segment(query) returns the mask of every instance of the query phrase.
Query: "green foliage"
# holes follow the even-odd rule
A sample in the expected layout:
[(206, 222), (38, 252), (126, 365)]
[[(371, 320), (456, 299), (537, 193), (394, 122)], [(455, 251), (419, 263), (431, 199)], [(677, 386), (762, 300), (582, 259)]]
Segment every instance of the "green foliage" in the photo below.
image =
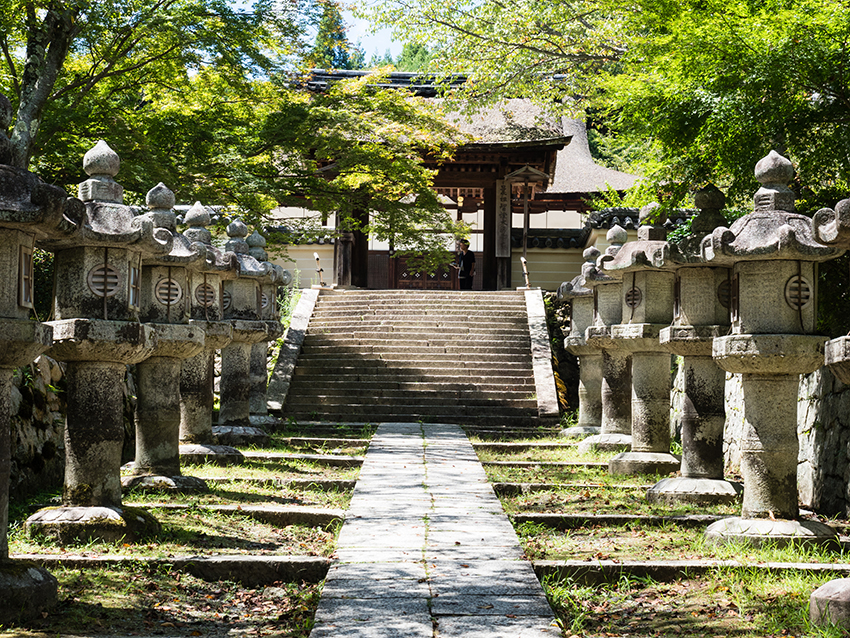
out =
[(432, 58), (432, 54), (429, 50), (427, 46), (415, 43), (405, 43), (401, 52), (395, 63), (396, 68), (400, 71), (410, 72), (419, 71), (426, 67)]
[(356, 69), (363, 68), (365, 53), (357, 46), (351, 44), (348, 40), (345, 27), (338, 4), (332, 0), (325, 0), (322, 4), (322, 12), (314, 45), (302, 64), (308, 68), (325, 69)]
[(33, 255), (34, 277), (34, 305), (33, 314), (35, 319), (45, 321), (51, 318), (53, 307), (53, 253), (36, 248)]

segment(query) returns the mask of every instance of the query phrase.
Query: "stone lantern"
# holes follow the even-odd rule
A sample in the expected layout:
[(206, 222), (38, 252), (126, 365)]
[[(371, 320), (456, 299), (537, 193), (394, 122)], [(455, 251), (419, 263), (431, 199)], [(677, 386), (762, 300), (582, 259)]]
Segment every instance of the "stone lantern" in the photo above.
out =
[(609, 471), (613, 474), (665, 473), (679, 470), (680, 461), (670, 453), (670, 429), (671, 355), (659, 342), (659, 332), (671, 323), (673, 316), (674, 273), (662, 267), (669, 262), (669, 245), (666, 241), (666, 232), (661, 225), (666, 219), (650, 219), (658, 216), (657, 205), (648, 205), (641, 210), (637, 241), (626, 243), (612, 259), (603, 264), (605, 273), (622, 281), (622, 322), (611, 327), (611, 337), (620, 349), (631, 353), (631, 365), (632, 443), (631, 450), (614, 457), (609, 463)]
[[(267, 336), (270, 342), (276, 340), (282, 336), (284, 329), (280, 321), (280, 312), (277, 301), (278, 295), (278, 287), (288, 285), (291, 281), (291, 273), (276, 264), (269, 262), (271, 266), (268, 275), (259, 279), (260, 289), (260, 317), (267, 325)], [(251, 351), (251, 389), (249, 395), (249, 407), (252, 424), (259, 425), (269, 421), (267, 399), (268, 373), (268, 341), (261, 341), (253, 344)], [(245, 240), (249, 246), (249, 254), (261, 263), (268, 261), (268, 254), (265, 249), (266, 239), (256, 231)]]
[(228, 225), (227, 232), (230, 238), (224, 249), (234, 252), (239, 263), (239, 277), (225, 282), (223, 306), (225, 319), (230, 320), (233, 327), (232, 342), (221, 350), (220, 404), (219, 423), (212, 429), (219, 443), (232, 445), (247, 444), (265, 445), (269, 436), (261, 428), (250, 425), (251, 353), (253, 344), (269, 341), (269, 327), (266, 321), (261, 320), (262, 294), (260, 282), (271, 275), (272, 265), (268, 262), (259, 262), (249, 254), (250, 247), (245, 239), (248, 234), (247, 226), (238, 220)]
[(612, 327), (620, 322), (622, 314), (621, 282), (603, 271), (602, 264), (614, 259), (628, 238), (627, 230), (615, 225), (608, 232), (606, 236), (610, 245), (603, 254), (598, 257), (596, 267), (588, 267), (585, 271), (585, 285), (593, 291), (593, 324), (585, 330), (586, 345), (602, 352), (601, 375), (601, 397), (602, 409), (600, 434), (587, 437), (579, 445), (579, 451), (587, 451), (593, 448), (609, 451), (628, 449), (631, 444), (631, 371), (630, 352), (619, 348), (612, 338)]
[(566, 351), (579, 357), (579, 415), (577, 425), (561, 431), (560, 435), (568, 437), (583, 437), (599, 434), (601, 430), (602, 403), (601, 398), (602, 370), (602, 352), (598, 349), (587, 345), (584, 332), (593, 322), (594, 315), (593, 300), (593, 290), (586, 286), (587, 273), (592, 272), (601, 253), (596, 247), (589, 247), (583, 253), (585, 263), (582, 268), (582, 273), (569, 282), (563, 282), (558, 291), (558, 298), (571, 301), (570, 312), (570, 329), (564, 343)]
[(90, 178), (79, 185), (80, 198), (86, 205), (83, 213), (66, 236), (40, 241), (41, 247), (54, 252), (55, 284), (53, 333), (54, 343), (49, 355), (67, 363), (67, 416), (65, 434), (66, 457), (63, 507), (43, 509), (28, 519), (26, 527), (30, 533), (50, 535), (62, 541), (89, 538), (133, 541), (159, 530), (159, 525), (146, 511), (122, 507), (120, 472), (123, 437), (124, 382), (127, 364), (136, 364), (148, 357), (156, 346), (156, 331), (152, 326), (140, 323), (142, 259), (170, 252), (173, 241), (170, 231), (155, 227), (149, 218), (136, 217), (130, 207), (123, 204), (123, 188), (113, 179), (120, 167), (119, 157), (102, 140), (83, 158), (83, 166)]
[(671, 246), (667, 265), (675, 272), (673, 324), (660, 331), (660, 343), (670, 352), (680, 356), (684, 398), (681, 416), (681, 437), (683, 450), (680, 476), (663, 479), (646, 493), (650, 502), (715, 504), (734, 501), (740, 496), (741, 485), (724, 480), (723, 434), (725, 419), (725, 372), (712, 359), (712, 339), (729, 332), (731, 272), (728, 268), (705, 265), (700, 254), (700, 243), (705, 236), (724, 223), (722, 212), (726, 197), (715, 187), (711, 186), (696, 192), (695, 203), (700, 212), (691, 221), (692, 237), (677, 246)]
[(183, 361), (180, 382), (181, 399), (180, 448), (181, 460), (200, 463), (209, 461), (222, 465), (240, 463), (244, 460), (242, 453), (230, 446), (216, 444), (212, 426), (214, 398), (214, 353), (231, 343), (233, 328), (229, 321), (224, 320), (222, 303), (223, 281), (235, 278), (239, 272), (239, 263), (233, 253), (222, 251), (212, 246), (212, 234), (205, 228), (211, 221), (209, 211), (197, 201), (183, 219), (188, 227), (183, 234), (188, 241), (202, 243), (207, 249), (206, 265), (189, 272), (191, 317), (189, 324), (199, 326), (205, 333), (204, 349), (198, 354)]
[(794, 212), (794, 194), (787, 186), (795, 174), (790, 162), (773, 151), (756, 165), (755, 176), (762, 186), (754, 195), (755, 210), (727, 228), (718, 228), (702, 242), (702, 254), (707, 265), (731, 268), (732, 334), (713, 339), (713, 357), (725, 371), (742, 374), (744, 412), (741, 471), (745, 482), (741, 517), (725, 519), (709, 526), (705, 535), (712, 541), (741, 540), (757, 544), (764, 542), (834, 543), (837, 538), (833, 528), (819, 523), (795, 520), (799, 517), (797, 482), (797, 409), (799, 374), (813, 372), (823, 364), (825, 338), (813, 334), (816, 320), (815, 263), (836, 257), (840, 251), (815, 242), (811, 220)]
[(146, 200), (149, 211), (140, 217), (149, 219), (154, 228), (165, 230), (172, 236), (171, 250), (166, 254), (143, 258), (141, 282), (140, 320), (152, 326), (156, 334), (156, 345), (148, 358), (136, 365), (137, 402), (135, 416), (136, 449), (130, 475), (122, 481), (124, 488), (142, 487), (187, 492), (207, 491), (207, 485), (202, 479), (182, 475), (180, 470), (179, 439), (181, 412), (180, 379), (182, 361), (198, 354), (204, 349), (204, 330), (196, 324), (191, 324), (190, 273), (205, 266), (208, 251), (204, 244), (191, 242), (176, 231), (175, 195), (161, 183), (148, 192)]
[(8, 542), (8, 513), (11, 460), (11, 399), (13, 370), (30, 363), (52, 344), (52, 326), (28, 319), (34, 300), (33, 275), (33, 248), (37, 239), (61, 234), (73, 228), (73, 221), (82, 218), (83, 206), (77, 199), (69, 199), (62, 189), (46, 184), (33, 174), (23, 169), (8, 166), (8, 139), (4, 136), (11, 117), (11, 105), (4, 95), (0, 95), (0, 625), (29, 619), (37, 616), (57, 603), (57, 581), (50, 573), (33, 563), (10, 560)]

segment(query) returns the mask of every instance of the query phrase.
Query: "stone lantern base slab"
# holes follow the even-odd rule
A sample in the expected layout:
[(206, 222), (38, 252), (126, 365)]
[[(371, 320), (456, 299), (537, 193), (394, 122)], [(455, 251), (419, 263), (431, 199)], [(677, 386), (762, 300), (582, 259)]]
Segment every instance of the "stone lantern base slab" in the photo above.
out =
[(265, 431), (258, 427), (243, 425), (222, 425), (218, 426), (214, 425), (212, 428), (213, 436), (220, 445), (240, 446), (251, 445), (264, 446), (268, 444), (270, 437)]
[(7, 368), (15, 368), (29, 364), (50, 346), (52, 342), (52, 326), (32, 321), (0, 318), (0, 367)]
[(146, 474), (133, 476), (123, 477), (121, 483), (124, 490), (157, 491), (163, 491), (181, 493), (204, 493), (210, 491), (206, 481), (196, 477), (178, 475), (174, 476), (167, 476)]
[(716, 544), (735, 542), (743, 542), (756, 547), (767, 544), (772, 544), (779, 547), (795, 544), (806, 546), (818, 546), (840, 548), (838, 535), (833, 528), (825, 524), (813, 521), (801, 521), (782, 519), (746, 519), (738, 517), (730, 517), (713, 523), (706, 530), (705, 537), (708, 542)]
[(664, 478), (647, 491), (647, 500), (652, 503), (672, 505), (683, 503), (688, 503), (705, 505), (731, 503), (740, 500), (743, 488), (739, 483), (718, 479), (681, 477)]
[(601, 434), (601, 428), (597, 426), (573, 426), (575, 427), (565, 428), (559, 432), (559, 437), (572, 438), (583, 438)]
[(824, 364), (824, 351), (825, 337), (816, 335), (778, 334), (735, 334), (713, 339), (713, 357), (719, 366), (727, 372), (758, 375), (796, 375), (814, 372)]
[(99, 320), (95, 319), (70, 319), (47, 322), (53, 329), (53, 345), (47, 354), (60, 361), (92, 361), (115, 362), (129, 365), (138, 363), (149, 357), (156, 345), (156, 333), (151, 325), (132, 322)]
[(25, 529), (30, 536), (42, 536), (53, 539), (62, 544), (98, 540), (109, 542), (134, 542), (159, 535), (161, 528), (160, 523), (150, 514), (141, 508), (93, 506), (89, 507), (63, 507), (42, 509), (26, 520)]
[(632, 438), (630, 434), (599, 434), (590, 436), (586, 438), (579, 444), (578, 449), (579, 453), (586, 453), (595, 450), (607, 452), (620, 452), (629, 450), (631, 448)]
[(265, 425), (271, 425), (275, 424), (278, 420), (277, 418), (266, 414), (251, 414), (249, 418), (250, 425), (257, 427), (261, 427)]
[(850, 630), (850, 578), (844, 578), (830, 581), (821, 586), (811, 594), (809, 610), (811, 623), (816, 626), (831, 625), (838, 625)]
[(210, 463), (218, 465), (234, 465), (244, 463), (244, 455), (234, 447), (223, 445), (187, 444), (181, 444), (179, 449), (181, 463), (198, 464)]
[(0, 625), (23, 622), (34, 618), (54, 607), (57, 602), (58, 583), (56, 578), (46, 570), (29, 561), (3, 560), (0, 563), (0, 619)]
[(609, 461), (609, 474), (615, 475), (660, 474), (665, 474), (678, 471), (680, 467), (680, 459), (669, 453), (639, 452), (625, 452), (618, 455)]

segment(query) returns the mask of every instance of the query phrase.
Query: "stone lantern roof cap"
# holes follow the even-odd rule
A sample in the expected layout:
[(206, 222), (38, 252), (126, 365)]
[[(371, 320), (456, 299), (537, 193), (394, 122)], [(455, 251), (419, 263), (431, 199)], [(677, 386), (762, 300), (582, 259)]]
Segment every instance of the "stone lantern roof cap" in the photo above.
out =
[(820, 209), (813, 217), (813, 227), (817, 241), (827, 245), (846, 249), (850, 247), (850, 199), (844, 199), (837, 203), (834, 210), (827, 208)]
[(729, 228), (719, 227), (703, 239), (700, 252), (706, 262), (719, 265), (730, 265), (740, 261), (779, 260), (794, 260), (820, 262), (835, 258), (842, 253), (840, 249), (824, 246), (816, 240), (811, 218), (794, 213), (794, 194), (786, 185), (793, 177), (793, 167), (789, 161), (773, 151), (757, 163), (755, 174), (762, 186), (754, 195), (754, 211), (734, 222)]
[(604, 270), (612, 276), (618, 279), (623, 273), (641, 270), (662, 269), (670, 264), (670, 244), (665, 241), (635, 241), (626, 243), (618, 252), (614, 258), (603, 263)]
[(0, 164), (0, 227), (24, 229), (29, 233), (35, 234), (37, 240), (62, 237), (73, 231), (85, 216), (85, 207), (80, 200), (68, 196), (63, 189), (43, 182), (38, 176), (24, 169)]
[(250, 254), (260, 261), (264, 261), (268, 259), (268, 254), (265, 248), (267, 243), (265, 238), (256, 230), (245, 240), (249, 247), (249, 254)]
[[(599, 253), (596, 257), (596, 263), (593, 265), (584, 264), (582, 268), (582, 274), (585, 279), (585, 285), (592, 288), (599, 284), (613, 283), (619, 280), (603, 272), (604, 264), (614, 258), (628, 239), (628, 232), (622, 227), (616, 224), (610, 228), (606, 234), (606, 238), (610, 245), (606, 248), (605, 253)], [(585, 258), (587, 259), (591, 253), (585, 252)]]
[(582, 252), (586, 262), (582, 266), (582, 272), (578, 275), (568, 282), (563, 282), (560, 286), (557, 293), (559, 299), (565, 300), (580, 297), (592, 296), (594, 291), (586, 286), (587, 276), (590, 272), (594, 271), (596, 267), (596, 261), (602, 253), (594, 246), (590, 246)]
[(204, 263), (197, 268), (198, 272), (217, 273), (223, 279), (233, 279), (239, 275), (240, 266), (235, 254), (231, 252), (226, 252), (212, 245), (212, 234), (205, 228), (211, 221), (210, 210), (198, 201), (185, 214), (184, 221), (189, 227), (183, 232), (182, 237), (200, 250), (204, 250), (205, 258)]

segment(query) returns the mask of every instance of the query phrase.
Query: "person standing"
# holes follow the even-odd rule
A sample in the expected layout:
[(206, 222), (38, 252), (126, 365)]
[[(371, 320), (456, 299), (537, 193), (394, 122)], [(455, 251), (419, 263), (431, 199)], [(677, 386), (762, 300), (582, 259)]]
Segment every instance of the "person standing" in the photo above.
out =
[(475, 256), (473, 252), (469, 250), (470, 242), (465, 239), (461, 239), (459, 243), (461, 251), (458, 255), (457, 263), (459, 282), (459, 286), (461, 290), (471, 290), (473, 286), (473, 279), (475, 272)]

